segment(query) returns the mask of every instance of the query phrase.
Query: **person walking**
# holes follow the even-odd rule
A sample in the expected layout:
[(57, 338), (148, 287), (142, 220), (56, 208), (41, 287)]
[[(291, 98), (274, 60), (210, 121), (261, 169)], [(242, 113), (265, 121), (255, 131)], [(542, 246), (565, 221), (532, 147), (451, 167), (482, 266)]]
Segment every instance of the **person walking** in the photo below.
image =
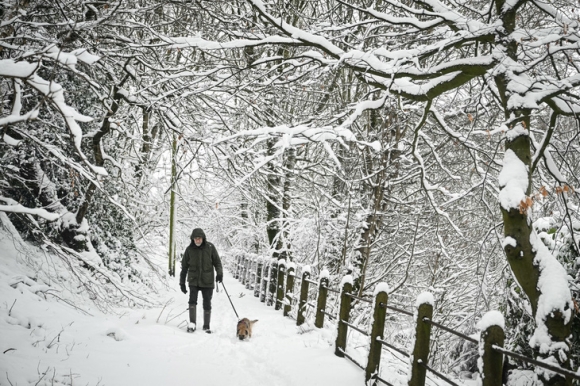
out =
[[(200, 228), (197, 228), (192, 231), (190, 244), (186, 249), (181, 262), (180, 283), (181, 291), (185, 294), (187, 293), (186, 282), (186, 276), (190, 292), (189, 297), (189, 315), (190, 323), (187, 328), (187, 332), (194, 332), (196, 329), (196, 310), (199, 291), (202, 294), (204, 315), (203, 316), (203, 330), (208, 333), (211, 333), (210, 327), (211, 313), (211, 302), (215, 282), (221, 283), (223, 279), (223, 273), (221, 261), (217, 250), (213, 244), (207, 241), (204, 231)], [(214, 283), (214, 268), (216, 273)]]

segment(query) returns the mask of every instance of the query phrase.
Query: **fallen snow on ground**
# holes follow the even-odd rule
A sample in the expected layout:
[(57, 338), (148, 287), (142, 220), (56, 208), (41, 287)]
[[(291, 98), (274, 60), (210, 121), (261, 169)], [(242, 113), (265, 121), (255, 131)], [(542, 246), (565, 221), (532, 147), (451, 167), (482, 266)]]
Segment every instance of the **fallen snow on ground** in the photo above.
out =
[[(47, 386), (72, 385), (103, 386), (128, 385), (151, 386), (165, 385), (240, 386), (268, 385), (275, 386), (321, 385), (348, 386), (364, 385), (364, 372), (350, 361), (334, 355), (336, 332), (335, 322), (325, 323), (325, 328), (319, 329), (313, 326), (313, 315), (309, 314), (306, 325), (297, 327), (293, 318), (283, 317), (282, 312), (261, 302), (226, 270), (224, 280), (231, 300), (241, 318), (257, 319), (251, 340), (241, 342), (235, 335), (238, 319), (223, 288), (213, 294), (212, 335), (198, 330), (192, 334), (186, 333), (188, 295), (181, 294), (176, 278), (160, 279), (159, 288), (163, 288), (151, 302), (158, 305), (148, 309), (118, 308), (104, 314), (89, 299), (82, 286), (76, 287), (59, 259), (46, 251), (22, 242), (18, 236), (0, 227), (0, 386)], [(397, 386), (407, 384), (408, 359), (383, 349), (380, 377)], [(364, 366), (369, 343), (368, 338), (349, 328), (347, 353)], [(471, 373), (453, 381), (466, 386), (476, 385)], [(509, 382), (513, 386), (534, 386), (529, 376)], [(447, 384), (430, 373), (427, 378), (428, 386)], [(203, 318), (200, 295), (197, 317)]]
[[(175, 385), (303, 385), (326, 384), (350, 386), (364, 383), (362, 371), (349, 362), (334, 355), (334, 337), (329, 330), (310, 329), (307, 333), (297, 328), (294, 321), (262, 303), (226, 272), (224, 282), (240, 316), (258, 320), (251, 341), (239, 341), (235, 335), (237, 318), (223, 290), (214, 294), (212, 327), (216, 331), (211, 335), (198, 331), (190, 335), (184, 331), (187, 314), (187, 296), (179, 292), (177, 282), (171, 284), (159, 303), (167, 306), (150, 309), (116, 309), (116, 314), (103, 314), (88, 302), (84, 304), (75, 304), (82, 312), (45, 292), (52, 289), (29, 279), (37, 277), (28, 267), (21, 263), (13, 240), (2, 236), (0, 245), (0, 385), (121, 385)], [(202, 316), (201, 300), (197, 315)]]

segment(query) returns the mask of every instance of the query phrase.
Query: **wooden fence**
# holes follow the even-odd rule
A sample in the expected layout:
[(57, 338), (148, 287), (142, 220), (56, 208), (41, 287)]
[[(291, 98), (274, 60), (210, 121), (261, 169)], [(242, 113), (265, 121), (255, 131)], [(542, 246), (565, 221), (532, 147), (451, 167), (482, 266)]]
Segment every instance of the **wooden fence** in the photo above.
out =
[[(301, 268), (300, 292), (298, 297), (294, 295), (296, 265), (283, 260), (266, 259), (243, 254), (234, 258), (233, 275), (248, 289), (253, 289), (255, 297), (270, 306), (274, 306), (276, 310), (283, 309), (283, 316), (289, 316), (293, 306), (295, 307), (297, 327), (304, 324), (306, 319), (305, 315), (308, 307), (314, 308), (314, 325), (318, 328), (323, 328), (325, 316), (337, 320), (337, 335), (335, 345), (335, 355), (348, 359), (365, 371), (365, 385), (375, 385), (379, 382), (393, 386), (379, 376), (382, 348), (386, 347), (409, 358), (409, 386), (424, 386), (427, 372), (430, 372), (451, 385), (460, 386), (447, 376), (429, 366), (429, 352), (432, 327), (439, 328), (460, 338), (479, 345), (480, 362), (479, 374), (482, 386), (501, 386), (504, 356), (512, 357), (560, 374), (568, 380), (580, 380), (580, 375), (572, 371), (509, 351), (503, 348), (504, 340), (503, 317), (498, 311), (492, 311), (483, 316), (478, 326), (480, 337), (479, 341), (436, 322), (432, 320), (434, 302), (431, 293), (423, 293), (418, 297), (412, 312), (388, 304), (388, 288), (386, 284), (377, 285), (373, 300), (357, 297), (352, 292), (352, 279), (347, 275), (341, 282), (340, 289), (329, 288), (329, 275), (323, 271), (317, 280), (312, 280), (310, 267), (306, 266)], [(415, 325), (414, 341), (410, 353), (386, 341), (383, 337), (387, 311), (413, 316)], [(360, 363), (346, 352), (347, 334), (349, 328), (354, 330), (370, 338), (370, 345), (366, 366)], [(373, 308), (372, 323), (370, 332), (349, 322), (352, 300), (369, 303)], [(328, 292), (334, 293), (340, 300), (340, 305), (334, 314), (327, 311)], [(315, 305), (309, 298), (309, 292), (317, 292)], [(315, 291), (311, 291), (311, 286), (315, 286)]]

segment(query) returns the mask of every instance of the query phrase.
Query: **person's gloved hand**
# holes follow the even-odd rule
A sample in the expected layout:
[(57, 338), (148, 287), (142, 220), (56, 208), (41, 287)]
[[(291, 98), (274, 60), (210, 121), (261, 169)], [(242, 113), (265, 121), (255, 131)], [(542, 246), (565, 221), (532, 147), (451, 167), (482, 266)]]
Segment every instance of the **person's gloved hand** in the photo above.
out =
[(218, 283), (222, 283), (223, 281), (223, 275), (219, 274), (216, 276), (216, 280)]
[(185, 283), (180, 283), (180, 287), (181, 291), (185, 294), (187, 293), (187, 289), (186, 288)]

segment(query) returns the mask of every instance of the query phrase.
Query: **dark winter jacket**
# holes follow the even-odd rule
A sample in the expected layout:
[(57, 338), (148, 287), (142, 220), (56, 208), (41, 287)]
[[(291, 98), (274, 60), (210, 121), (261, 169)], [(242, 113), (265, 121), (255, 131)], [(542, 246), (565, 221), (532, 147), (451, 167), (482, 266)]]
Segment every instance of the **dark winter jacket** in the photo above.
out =
[[(180, 278), (180, 284), (184, 283), (187, 275), (188, 286), (195, 286), (205, 288), (214, 288), (215, 284), (214, 277), (214, 267), (217, 275), (223, 275), (223, 272), (220, 258), (214, 245), (206, 240), (206, 237), (202, 229), (196, 227), (191, 234), (191, 243), (186, 249), (182, 259)], [(193, 241), (194, 237), (202, 237), (203, 241), (199, 248)]]

